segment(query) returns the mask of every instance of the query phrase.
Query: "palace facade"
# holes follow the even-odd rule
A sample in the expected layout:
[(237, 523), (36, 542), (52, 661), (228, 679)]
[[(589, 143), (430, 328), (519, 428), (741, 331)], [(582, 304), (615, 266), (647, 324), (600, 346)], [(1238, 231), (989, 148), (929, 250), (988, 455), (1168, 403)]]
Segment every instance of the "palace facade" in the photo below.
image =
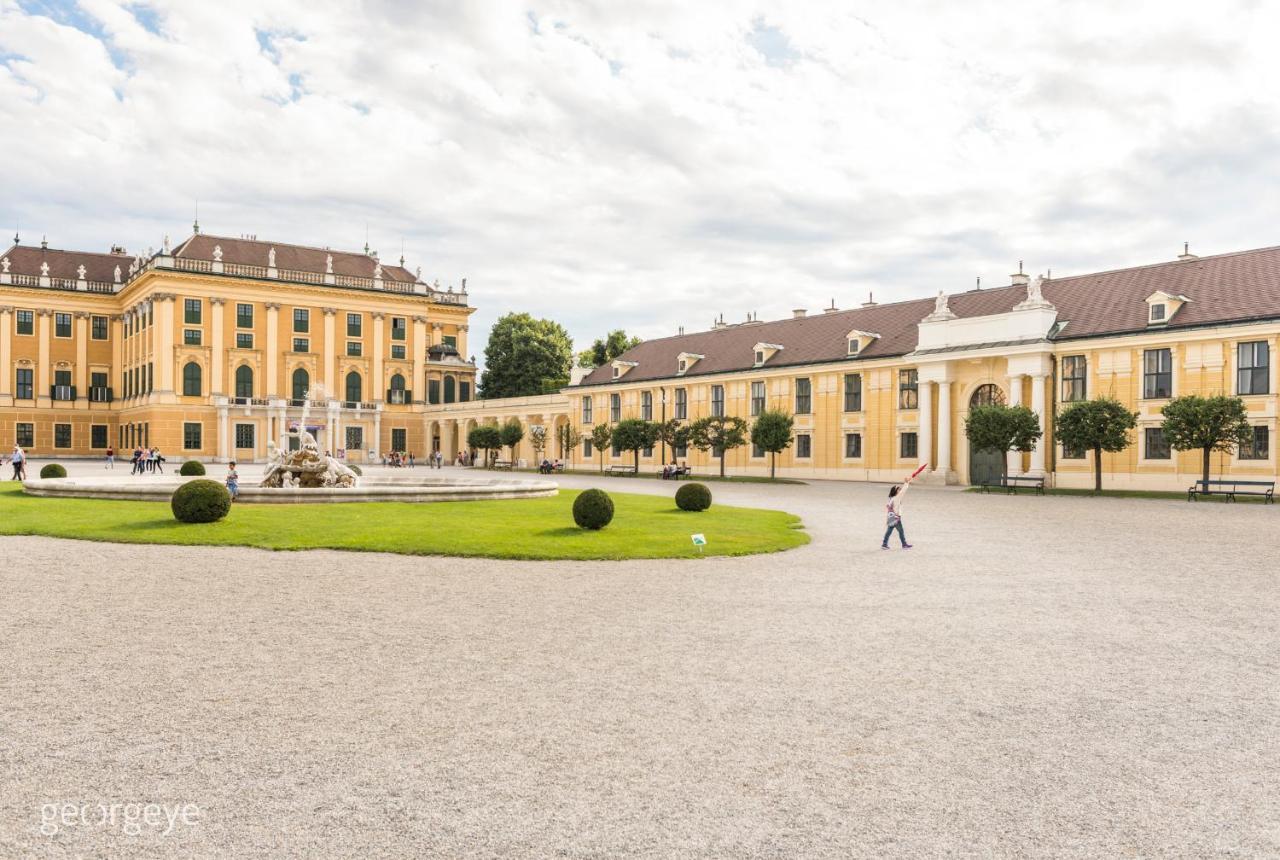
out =
[[(1214, 474), (1275, 478), (1278, 379), (1274, 358), (1280, 333), (1280, 247), (1200, 258), (1187, 252), (1168, 262), (1085, 275), (1042, 279), (1016, 273), (1007, 286), (918, 300), (809, 314), (798, 308), (788, 320), (718, 324), (706, 331), (647, 341), (555, 396), (443, 406), (432, 417), (460, 439), (473, 424), (518, 418), (528, 425), (571, 425), (586, 437), (594, 426), (631, 418), (691, 421), (707, 415), (737, 415), (749, 421), (764, 408), (785, 410), (796, 417), (792, 447), (777, 456), (778, 475), (894, 482), (928, 462), (925, 482), (975, 484), (1000, 473), (1001, 456), (971, 449), (963, 430), (971, 407), (990, 402), (1028, 405), (1038, 416), (1045, 435), (1032, 453), (1007, 455), (1010, 474), (1043, 475), (1061, 487), (1092, 487), (1093, 452), (1065, 450), (1053, 437), (1054, 414), (1075, 401), (1102, 396), (1114, 397), (1140, 415), (1129, 449), (1102, 457), (1105, 482), (1111, 488), (1184, 490), (1200, 472), (1200, 453), (1172, 451), (1161, 431), (1163, 405), (1181, 394), (1241, 396), (1253, 431), (1248, 444), (1231, 453), (1213, 454)], [(719, 466), (711, 451), (642, 451), (641, 468), (656, 470), (673, 456), (706, 474)], [(749, 445), (726, 452), (727, 472), (766, 476), (770, 458)], [(579, 467), (631, 464), (631, 452), (597, 451), (585, 440), (570, 455)]]
[[(767, 407), (795, 415), (794, 443), (776, 459), (780, 476), (895, 481), (927, 462), (926, 482), (975, 483), (1000, 472), (1000, 456), (972, 450), (964, 434), (964, 418), (974, 405), (993, 402), (1029, 405), (1046, 433), (1034, 452), (1007, 456), (1010, 473), (1044, 475), (1059, 486), (1091, 486), (1093, 453), (1065, 450), (1052, 436), (1054, 415), (1075, 400), (1113, 396), (1141, 416), (1128, 450), (1103, 456), (1105, 481), (1114, 488), (1184, 489), (1199, 472), (1199, 452), (1173, 452), (1161, 434), (1161, 408), (1177, 395), (1227, 393), (1244, 399), (1253, 431), (1247, 446), (1212, 458), (1215, 474), (1276, 477), (1277, 377), (1274, 359), (1280, 328), (1280, 247), (1200, 258), (1187, 252), (1168, 262), (1085, 275), (1033, 279), (1019, 272), (1004, 287), (810, 314), (798, 308), (789, 319), (716, 324), (709, 330), (647, 341), (555, 395), (475, 401), (475, 367), (467, 356), (468, 294), (427, 284), (402, 266), (383, 266), (373, 255), (205, 235), (198, 232), (180, 244), (143, 257), (63, 251), (15, 243), (0, 262), (0, 432), (40, 457), (97, 456), (108, 446), (158, 445), (172, 457), (254, 460), (308, 409), (308, 425), (322, 445), (360, 463), (386, 450), (443, 451), (450, 460), (476, 425), (511, 420), (545, 428), (551, 457), (563, 426), (587, 437), (595, 426), (631, 418), (690, 421), (716, 413), (751, 418)], [(655, 470), (674, 457), (705, 473), (719, 468), (713, 451), (642, 451), (641, 468)], [(631, 464), (631, 452), (595, 451), (585, 437), (566, 454), (576, 468)], [(768, 475), (770, 457), (749, 444), (726, 453), (727, 472)], [(537, 455), (528, 432), (516, 455), (531, 462)]]
[(143, 256), (130, 256), (121, 248), (97, 254), (15, 243), (0, 258), (0, 435), (38, 457), (99, 456), (109, 447), (157, 446), (171, 458), (261, 460), (269, 439), (277, 439), (307, 411), (307, 423), (321, 446), (360, 463), (386, 450), (426, 451), (436, 440), (424, 438), (421, 411), (428, 404), (471, 400), (475, 383), (474, 363), (466, 359), (469, 308), (465, 290), (441, 289), (400, 265), (383, 265), (374, 255), (201, 234), (198, 229), (188, 240)]

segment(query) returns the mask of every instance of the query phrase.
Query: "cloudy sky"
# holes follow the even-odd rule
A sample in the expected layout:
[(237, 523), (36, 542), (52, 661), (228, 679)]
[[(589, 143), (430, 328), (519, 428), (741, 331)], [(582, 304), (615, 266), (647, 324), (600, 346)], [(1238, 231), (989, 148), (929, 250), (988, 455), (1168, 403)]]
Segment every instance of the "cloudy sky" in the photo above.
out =
[(468, 278), (478, 335), (503, 311), (522, 310), (560, 320), (581, 344), (615, 325), (650, 338), (709, 326), (714, 316), (777, 318), (795, 308), (883, 301), (1005, 283), (1020, 258), (1031, 272), (1065, 274), (1171, 259), (1187, 240), (1202, 255), (1280, 243), (1279, 4), (1248, 3), (824, 2), (426, 2), (0, 0), (0, 147), (5, 159), (0, 222), (58, 247), (139, 249), (188, 234), (197, 197), (204, 231), (358, 249), (368, 236), (385, 261), (401, 255), (444, 285)]

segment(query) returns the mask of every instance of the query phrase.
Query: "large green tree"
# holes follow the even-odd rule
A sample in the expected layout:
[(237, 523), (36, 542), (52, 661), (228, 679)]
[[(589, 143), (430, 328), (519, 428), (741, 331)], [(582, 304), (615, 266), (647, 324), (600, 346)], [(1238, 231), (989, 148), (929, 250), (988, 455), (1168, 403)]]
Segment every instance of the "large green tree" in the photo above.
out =
[[(966, 435), (976, 449), (992, 451), (1003, 454), (1013, 451), (1027, 452), (1032, 450), (1042, 434), (1036, 413), (1024, 406), (992, 405), (973, 407), (966, 419)], [(1007, 477), (1007, 459), (1002, 459), (1002, 476)], [(922, 457), (929, 455), (922, 453)]]
[(609, 446), (612, 435), (612, 431), (609, 425), (601, 423), (593, 426), (589, 436), (591, 440), (593, 447), (599, 456), (600, 460), (600, 471), (603, 472), (605, 450)]
[(697, 420), (689, 426), (689, 441), (696, 449), (718, 451), (720, 477), (725, 477), (725, 455), (727, 451), (745, 445), (749, 426), (745, 420), (736, 416), (709, 416)]
[(485, 368), (479, 387), (479, 395), (486, 399), (538, 395), (555, 391), (567, 384), (572, 362), (572, 343), (566, 330), (553, 320), (537, 319), (526, 313), (509, 313), (495, 322), (485, 348)]
[(1211, 397), (1191, 395), (1174, 399), (1163, 408), (1164, 421), (1162, 427), (1165, 439), (1173, 449), (1181, 451), (1200, 449), (1202, 453), (1202, 478), (1209, 481), (1211, 452), (1216, 451), (1228, 453), (1239, 445), (1247, 442), (1250, 432), (1245, 405), (1240, 398), (1222, 395)]
[(610, 332), (603, 338), (597, 338), (590, 347), (579, 352), (577, 356), (578, 366), (584, 368), (594, 368), (606, 364), (628, 350), (640, 344), (642, 340), (638, 337), (628, 336), (624, 330), (619, 329)]
[(1116, 453), (1125, 450), (1130, 444), (1129, 432), (1137, 425), (1138, 413), (1129, 410), (1116, 400), (1105, 397), (1073, 403), (1063, 409), (1055, 418), (1055, 437), (1065, 448), (1092, 451), (1094, 455), (1095, 492), (1102, 492), (1102, 455), (1103, 451)]
[(639, 471), (639, 458), (641, 449), (652, 449), (658, 438), (658, 425), (653, 422), (636, 419), (626, 419), (615, 425), (612, 430), (612, 441), (621, 450), (634, 452), (634, 460), (637, 476)]
[(774, 479), (776, 468), (776, 455), (792, 445), (794, 421), (792, 416), (784, 411), (766, 409), (758, 415), (751, 429), (751, 442), (770, 454), (770, 477)]

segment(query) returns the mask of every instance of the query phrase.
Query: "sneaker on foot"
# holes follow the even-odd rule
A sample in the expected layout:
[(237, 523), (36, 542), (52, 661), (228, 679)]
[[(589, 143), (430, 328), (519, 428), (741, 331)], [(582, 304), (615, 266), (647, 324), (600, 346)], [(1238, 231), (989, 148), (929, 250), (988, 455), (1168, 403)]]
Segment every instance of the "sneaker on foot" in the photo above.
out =
[(901, 547), (904, 549), (910, 549), (914, 546), (909, 544), (905, 544)]
[(886, 544), (882, 544), (882, 550), (888, 550), (891, 548)]

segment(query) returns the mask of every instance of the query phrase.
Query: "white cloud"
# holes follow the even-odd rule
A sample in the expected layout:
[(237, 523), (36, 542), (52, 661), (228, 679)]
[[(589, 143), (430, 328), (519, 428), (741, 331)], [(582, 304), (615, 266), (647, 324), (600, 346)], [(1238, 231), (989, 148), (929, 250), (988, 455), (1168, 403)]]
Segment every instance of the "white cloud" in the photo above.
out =
[(515, 308), (559, 319), (582, 341), (620, 324), (647, 337), (706, 326), (715, 315), (781, 317), (793, 306), (853, 305), (874, 291), (879, 302), (971, 287), (975, 276), (1000, 284), (1017, 260), (1061, 274), (1171, 258), (1185, 238), (1202, 254), (1277, 243), (1280, 107), (1273, 92), (1278, 62), (1269, 42), (1280, 16), (1269, 4), (1082, 4), (983, 2), (961, 4), (721, 2), (704, 3), (306, 2), (133, 3), (84, 0), (77, 6), (0, 0), (0, 143), (9, 167), (1, 216), (62, 247), (152, 246), (185, 230), (197, 195), (206, 230), (352, 248), (363, 246), (366, 224), (384, 259), (398, 256), (402, 237), (410, 264), (448, 284), (468, 276), (479, 336), (499, 313)]

